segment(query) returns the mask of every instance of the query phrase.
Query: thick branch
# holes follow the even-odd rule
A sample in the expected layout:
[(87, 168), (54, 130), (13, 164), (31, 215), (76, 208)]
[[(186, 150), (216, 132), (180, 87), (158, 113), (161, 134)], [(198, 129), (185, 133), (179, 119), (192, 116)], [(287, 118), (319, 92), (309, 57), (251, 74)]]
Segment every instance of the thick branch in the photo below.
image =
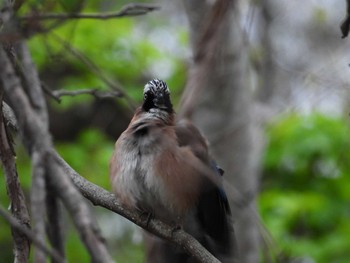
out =
[(161, 7), (151, 4), (146, 4), (132, 3), (128, 4), (121, 8), (121, 10), (115, 13), (92, 14), (74, 13), (55, 13), (37, 14), (29, 16), (24, 16), (20, 19), (27, 20), (54, 20), (59, 19), (57, 20), (76, 19), (96, 19), (103, 20), (123, 17), (130, 16), (137, 16), (146, 14), (155, 10), (157, 10)]
[(48, 124), (48, 119), (46, 103), (45, 99), (42, 95), (41, 84), (36, 67), (32, 60), (29, 49), (24, 41), (17, 43), (16, 46), (16, 53), (20, 62), (19, 66), (21, 71), (22, 77), (24, 81), (27, 94), (30, 100), (30, 102), (34, 110), (41, 119), (43, 124)]
[[(119, 205), (114, 196), (105, 190), (87, 181), (74, 172), (53, 150), (51, 139), (47, 129), (47, 124), (44, 119), (37, 116), (38, 112), (34, 110), (27, 96), (24, 92), (19, 79), (16, 75), (8, 58), (5, 52), (0, 47), (0, 77), (4, 85), (4, 89), (13, 106), (22, 136), (25, 139), (27, 148), (31, 155), (38, 153), (43, 156), (46, 156), (45, 169), (47, 173), (50, 184), (54, 187), (55, 192), (60, 198), (70, 213), (82, 239), (89, 251), (94, 262), (112, 262), (102, 241), (97, 233), (86, 204), (83, 200), (77, 189), (94, 204), (102, 206), (120, 214), (152, 233), (179, 245), (192, 255), (200, 262), (210, 262), (219, 263), (208, 251), (203, 248), (199, 242), (182, 230), (174, 231), (174, 229), (157, 220), (152, 220), (148, 223), (146, 219), (141, 217), (138, 213), (127, 210)], [(25, 71), (24, 74), (30, 74), (30, 72)], [(43, 97), (40, 91), (38, 96)]]
[(56, 153), (54, 153), (55, 157), (63, 168), (65, 173), (70, 176), (76, 186), (85, 197), (95, 205), (104, 207), (123, 216), (141, 227), (154, 234), (178, 245), (184, 248), (187, 253), (193, 256), (200, 262), (204, 263), (208, 262), (214, 263), (219, 261), (212, 255), (195, 239), (184, 231), (180, 230), (174, 232), (173, 228), (158, 220), (153, 219), (148, 222), (147, 218), (143, 218), (139, 213), (124, 208), (116, 200), (114, 195), (102, 188), (86, 180), (77, 173)]
[[(181, 246), (190, 254), (194, 256), (200, 262), (220, 262), (205, 249), (201, 245), (198, 241), (188, 234), (181, 230), (173, 232), (173, 229), (160, 221), (156, 220), (151, 220), (147, 225), (147, 220), (143, 219), (138, 213), (128, 210), (119, 205), (113, 194), (89, 182), (79, 175), (55, 152), (50, 152), (48, 160), (48, 166), (50, 169), (49, 173), (52, 175), (50, 181), (54, 185), (56, 185), (56, 190), (69, 209), (76, 210), (81, 206), (81, 202), (76, 202), (74, 198), (71, 197), (71, 191), (75, 191), (70, 187), (68, 187), (70, 179), (65, 175), (69, 175), (75, 185), (82, 194), (95, 205), (99, 205), (117, 213), (127, 218), (136, 224), (146, 229), (150, 232), (156, 235), (168, 240)], [(30, 115), (31, 113), (25, 110), (24, 112)], [(79, 217), (81, 214), (75, 214)], [(55, 157), (53, 161), (51, 157)], [(86, 220), (85, 216), (82, 217)]]

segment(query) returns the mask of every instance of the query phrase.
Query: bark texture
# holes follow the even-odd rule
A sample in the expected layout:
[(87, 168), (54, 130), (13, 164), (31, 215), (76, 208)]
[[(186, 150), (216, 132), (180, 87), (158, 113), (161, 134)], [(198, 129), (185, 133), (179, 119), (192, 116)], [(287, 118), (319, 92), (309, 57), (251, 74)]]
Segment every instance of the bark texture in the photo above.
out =
[(252, 107), (252, 96), (248, 80), (248, 64), (247, 51), (245, 46), (243, 32), (241, 31), (236, 1), (224, 0), (218, 0), (213, 3), (208, 1), (204, 5), (202, 0), (183, 1), (189, 19), (190, 31), (193, 53), (193, 61), (185, 91), (183, 95), (180, 116), (192, 119), (198, 125), (209, 140), (212, 152), (220, 166), (226, 171), (225, 176), (230, 185), (225, 189), (229, 192), (235, 223), (235, 229), (239, 252), (240, 262), (247, 263), (254, 263), (259, 261), (259, 234), (257, 224), (255, 197), (257, 192), (257, 177), (259, 160), (258, 151), (254, 144), (254, 130), (251, 113)]

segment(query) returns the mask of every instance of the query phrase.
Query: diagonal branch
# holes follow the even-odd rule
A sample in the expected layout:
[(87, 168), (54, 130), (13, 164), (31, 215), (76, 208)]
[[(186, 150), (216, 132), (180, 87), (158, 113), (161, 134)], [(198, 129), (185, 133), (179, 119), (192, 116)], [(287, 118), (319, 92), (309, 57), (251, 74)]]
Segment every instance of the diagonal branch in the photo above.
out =
[(41, 119), (44, 124), (48, 125), (48, 119), (47, 108), (45, 99), (42, 95), (41, 83), (38, 75), (39, 75), (35, 65), (30, 54), (28, 47), (25, 42), (21, 41), (16, 44), (15, 47), (17, 56), (20, 63), (17, 64), (19, 68), (22, 75), (23, 85), (27, 92), (27, 94), (33, 109)]
[[(70, 213), (83, 242), (89, 251), (93, 262), (112, 262), (112, 261), (100, 236), (95, 227), (95, 223), (92, 219), (87, 205), (81, 194), (94, 204), (104, 207), (122, 215), (143, 228), (160, 237), (168, 240), (182, 247), (191, 255), (200, 262), (210, 263), (209, 262), (219, 263), (197, 240), (182, 230), (174, 231), (174, 229), (158, 220), (148, 220), (142, 218), (137, 212), (128, 210), (119, 205), (113, 194), (89, 182), (80, 176), (61, 159), (54, 150), (45, 118), (40, 118), (40, 112), (34, 110), (28, 95), (31, 91), (31, 85), (28, 85), (27, 93), (24, 92), (21, 80), (16, 74), (5, 52), (0, 45), (0, 78), (4, 86), (5, 92), (12, 105), (19, 124), (19, 129), (24, 140), (28, 151), (34, 160), (36, 159), (35, 154), (46, 157), (44, 168), (48, 178), (48, 183), (54, 187), (54, 192), (60, 199)], [(37, 96), (43, 97), (42, 91), (40, 90)], [(30, 74), (29, 71), (24, 70), (23, 74)], [(46, 109), (42, 108), (38, 110), (46, 111)]]
[(97, 65), (81, 52), (75, 48), (68, 42), (57, 35), (55, 34), (51, 34), (51, 38), (52, 37), (65, 48), (66, 51), (86, 65), (89, 70), (97, 76), (110, 88), (115, 91), (118, 96), (125, 98), (126, 101), (130, 109), (135, 110), (136, 108), (134, 101), (123, 91), (123, 89), (118, 81), (114, 79), (110, 79)]
[(143, 15), (156, 10), (160, 9), (160, 7), (156, 5), (152, 4), (131, 3), (122, 7), (120, 11), (113, 13), (100, 13), (96, 14), (90, 13), (92, 14), (84, 13), (49, 13), (29, 15), (20, 17), (23, 20), (55, 20), (78, 19), (95, 19), (104, 20), (129, 16), (136, 16)]
[(207, 263), (211, 262), (218, 263), (219, 261), (212, 255), (194, 238), (182, 230), (174, 231), (174, 229), (158, 220), (151, 220), (149, 223), (134, 211), (130, 211), (119, 205), (113, 194), (89, 182), (80, 176), (60, 158), (53, 148), (49, 136), (48, 131), (44, 129), (39, 119), (30, 106), (28, 99), (21, 88), (18, 78), (16, 77), (4, 51), (0, 49), (0, 77), (5, 84), (4, 87), (6, 92), (13, 105), (15, 114), (18, 120), (19, 127), (24, 137), (32, 143), (26, 144), (30, 153), (39, 150), (46, 154), (46, 167), (49, 177), (49, 183), (55, 187), (55, 192), (61, 199), (69, 211), (85, 245), (89, 250), (92, 257), (96, 262), (110, 262), (107, 252), (104, 247), (95, 230), (85, 203), (81, 200), (82, 196), (78, 194), (77, 189), (89, 200), (94, 204), (104, 207), (125, 217), (141, 227), (158, 236), (176, 244), (182, 247), (191, 255), (201, 262)]
[(150, 232), (158, 236), (182, 247), (189, 254), (196, 258), (199, 262), (208, 263), (219, 263), (219, 261), (210, 253), (195, 239), (184, 231), (180, 230), (174, 231), (174, 229), (161, 221), (154, 219), (152, 219), (148, 222), (147, 218), (143, 218), (139, 213), (126, 209), (120, 205), (113, 194), (98, 186), (88, 181), (71, 168), (55, 151), (53, 154), (58, 162), (62, 167), (65, 173), (70, 176), (76, 186), (85, 198), (86, 198), (96, 206), (100, 206), (117, 213)]

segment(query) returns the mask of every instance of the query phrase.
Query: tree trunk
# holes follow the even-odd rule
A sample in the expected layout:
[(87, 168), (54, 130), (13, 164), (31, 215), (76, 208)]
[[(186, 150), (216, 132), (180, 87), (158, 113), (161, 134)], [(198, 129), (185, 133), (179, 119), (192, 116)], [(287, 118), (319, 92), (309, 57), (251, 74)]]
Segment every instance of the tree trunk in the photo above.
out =
[(182, 98), (179, 116), (192, 119), (198, 126), (209, 140), (212, 153), (221, 167), (225, 170), (225, 177), (229, 184), (226, 190), (230, 197), (240, 258), (239, 262), (246, 263), (254, 263), (259, 262), (259, 236), (257, 224), (255, 196), (257, 192), (257, 179), (259, 159), (259, 147), (255, 147), (253, 135), (255, 131), (253, 126), (251, 113), (252, 107), (252, 96), (248, 80), (248, 62), (243, 33), (240, 27), (236, 2), (228, 0), (217, 0), (212, 6), (207, 0), (205, 6), (201, 0), (188, 0), (183, 1), (189, 20), (193, 54), (193, 64), (191, 68), (186, 88)]

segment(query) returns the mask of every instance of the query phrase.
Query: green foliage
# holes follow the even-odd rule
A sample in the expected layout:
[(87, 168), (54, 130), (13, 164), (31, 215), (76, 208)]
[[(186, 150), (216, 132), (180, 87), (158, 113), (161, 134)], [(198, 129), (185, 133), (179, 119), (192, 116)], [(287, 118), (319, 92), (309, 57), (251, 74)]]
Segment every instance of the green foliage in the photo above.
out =
[[(57, 143), (56, 148), (63, 158), (80, 174), (90, 181), (110, 191), (108, 171), (108, 164), (112, 154), (114, 146), (112, 142), (108, 141), (104, 134), (96, 130), (89, 130), (82, 132), (75, 143)], [(139, 242), (133, 242), (130, 231), (126, 231), (126, 234), (117, 239), (113, 238), (108, 240), (110, 250), (114, 258), (118, 262), (143, 262), (144, 253), (142, 244)], [(89, 257), (85, 248), (82, 244), (76, 231), (72, 229), (68, 229), (67, 244), (66, 243), (67, 257), (73, 262), (89, 262)], [(107, 212), (103, 209), (95, 209), (96, 215), (102, 215)], [(114, 216), (112, 212), (108, 212), (110, 217)], [(107, 222), (110, 224), (113, 222)]]
[[(113, 83), (120, 83), (130, 97), (137, 101), (142, 99), (140, 91), (147, 80), (151, 78), (162, 77), (164, 68), (169, 69), (164, 75), (177, 101), (177, 96), (184, 85), (185, 77), (185, 64), (179, 56), (170, 50), (160, 46), (153, 35), (157, 35), (157, 29), (159, 34), (164, 34), (162, 27), (158, 20), (150, 28), (145, 25), (146, 20), (152, 24), (152, 19), (145, 16), (141, 18), (124, 18), (105, 20), (92, 20), (86, 19), (69, 21), (54, 29), (48, 34), (37, 34), (28, 41), (35, 62), (43, 76), (53, 72), (54, 85), (49, 88), (71, 89), (90, 88), (109, 89), (108, 85), (102, 78), (107, 78)], [(188, 36), (183, 30), (173, 31), (172, 37), (177, 38), (180, 47), (188, 43)], [(98, 13), (99, 5), (89, 4), (83, 8), (82, 12)], [(69, 1), (60, 1), (54, 6), (50, 6), (51, 10), (65, 10)], [(121, 8), (120, 4), (111, 6), (110, 12), (117, 11)], [(86, 96), (75, 97), (75, 103), (86, 100)], [(71, 106), (71, 103), (64, 102), (63, 107)], [(73, 1), (71, 5), (79, 5), (79, 1)], [(62, 41), (66, 41), (72, 48), (67, 47)], [(91, 63), (82, 62), (81, 56)], [(62, 74), (63, 78), (54, 74)], [(47, 2), (45, 7), (49, 8)]]
[[(175, 105), (178, 100), (185, 82), (186, 66), (181, 56), (171, 49), (160, 46), (168, 41), (169, 31), (164, 24), (168, 19), (161, 21), (162, 12), (157, 11), (157, 16), (152, 18), (152, 14), (145, 16), (106, 20), (66, 20), (56, 27), (44, 34), (35, 34), (27, 41), (34, 61), (45, 84), (51, 89), (57, 89), (76, 90), (86, 88), (110, 89), (106, 82), (106, 77), (110, 82), (120, 84), (128, 95), (136, 101), (141, 101), (143, 85), (151, 78), (165, 78), (171, 89)], [(83, 131), (76, 141), (67, 143), (55, 142), (57, 150), (74, 169), (88, 180), (104, 188), (109, 190), (108, 165), (113, 149), (113, 142), (107, 140), (105, 136), (96, 130)], [(40, 13), (57, 13), (74, 12), (80, 9), (82, 13), (115, 12), (131, 1), (122, 1), (103, 3), (98, 1), (64, 0), (54, 1), (38, 0), (30, 0), (21, 5), (18, 16)], [(143, 244), (133, 242), (130, 234), (126, 235), (117, 240), (109, 240), (111, 253), (118, 262), (143, 262)], [(89, 258), (87, 253), (69, 220), (65, 228), (67, 241), (66, 245), (68, 261), (73, 262), (88, 262)], [(31, 182), (31, 167), (30, 162), (19, 141), (16, 151), (18, 171), (22, 185), (28, 201)], [(0, 219), (0, 250), (4, 262), (10, 262), (12, 257), (10, 227)], [(93, 100), (88, 94), (74, 97), (65, 97), (60, 104), (52, 102), (53, 107), (64, 110), (72, 105)], [(170, 36), (178, 39), (178, 49), (188, 44), (188, 37), (185, 30), (175, 29)], [(5, 208), (10, 204), (5, 191), (4, 177), (0, 176), (1, 191), (0, 196), (0, 202)], [(49, 28), (58, 21), (43, 21), (39, 28)], [(97, 219), (101, 215), (101, 211), (94, 209)], [(156, 34), (163, 39), (161, 43), (157, 42)], [(164, 75), (164, 68), (168, 69)], [(85, 63), (80, 59), (84, 57)], [(164, 33), (168, 33), (164, 39)]]
[[(106, 189), (109, 189), (108, 165), (113, 149), (113, 145), (101, 132), (94, 130), (87, 130), (82, 133), (75, 144), (69, 143), (61, 143), (56, 145), (56, 149), (61, 155), (71, 166), (74, 169), (88, 180)], [(75, 146), (79, 144), (79, 147)]]
[[(63, 157), (74, 169), (88, 180), (108, 190), (109, 188), (108, 164), (114, 147), (113, 142), (109, 141), (101, 132), (94, 130), (88, 130), (81, 133), (76, 142), (72, 143), (56, 143), (56, 148)], [(119, 262), (143, 262), (144, 253), (142, 244), (139, 242), (133, 242), (130, 232), (127, 231), (125, 235), (116, 239), (108, 240), (111, 252), (115, 260)], [(68, 219), (65, 214), (65, 246), (68, 260), (71, 262), (89, 262), (90, 258), (76, 231)], [(20, 146), (16, 148), (17, 156), (17, 162), (18, 170), (22, 187), (26, 195), (27, 200), (29, 200), (29, 193), (31, 181), (31, 168), (30, 161), (23, 148)], [(12, 250), (12, 239), (9, 225), (0, 218), (0, 249), (3, 262), (9, 262), (13, 261)], [(3, 207), (9, 207), (9, 200), (4, 190), (0, 194), (0, 202)], [(103, 213), (107, 212), (103, 209), (99, 209), (93, 208), (97, 218)], [(5, 189), (4, 177), (1, 173), (0, 180), (0, 186)], [(109, 217), (114, 216), (109, 211)]]
[(90, 257), (86, 249), (82, 243), (77, 232), (75, 230), (71, 229), (67, 229), (66, 234), (66, 238), (67, 242), (65, 243), (66, 255), (69, 260), (69, 262), (91, 262)]
[(350, 129), (349, 124), (340, 119), (326, 117), (319, 114), (313, 114), (308, 116), (291, 115), (270, 126), (268, 130), (269, 143), (264, 159), (263, 182), (263, 188), (260, 198), (260, 207), (261, 213), (269, 230), (283, 251), (287, 251), (291, 255), (301, 257), (311, 256), (318, 263), (334, 262), (348, 262), (350, 255), (348, 250), (350, 242), (350, 210), (349, 206), (350, 194), (348, 187), (350, 183), (350, 156), (348, 152), (350, 148)]

